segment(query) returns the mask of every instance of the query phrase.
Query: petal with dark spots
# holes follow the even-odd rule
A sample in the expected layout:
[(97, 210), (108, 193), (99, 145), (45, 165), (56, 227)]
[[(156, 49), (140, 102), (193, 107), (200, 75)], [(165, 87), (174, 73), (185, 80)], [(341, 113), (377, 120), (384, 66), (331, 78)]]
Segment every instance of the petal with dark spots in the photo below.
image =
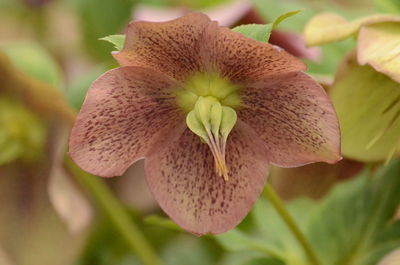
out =
[(100, 77), (92, 84), (72, 131), (69, 146), (69, 153), (72, 158), (82, 169), (96, 175), (108, 177), (123, 174), (128, 167), (138, 159), (143, 158), (154, 142), (158, 137), (163, 135), (164, 131), (176, 125), (178, 121), (185, 119), (177, 107), (172, 92), (177, 85), (173, 80), (153, 70), (139, 67), (123, 67), (108, 71)]
[(340, 152), (340, 135), (337, 117), (332, 105), (323, 88), (303, 72), (298, 72), (267, 79), (246, 86), (242, 93), (242, 107), (238, 112), (238, 117), (244, 121), (258, 133), (268, 147), (271, 163), (285, 167), (294, 167), (320, 161), (334, 163), (341, 159)]
[(154, 68), (180, 81), (184, 81), (187, 77), (197, 71), (201, 68), (199, 53), (203, 33), (206, 27), (211, 21), (206, 15), (199, 13), (192, 13), (174, 20), (166, 22), (132, 22), (129, 26), (126, 34), (127, 38), (122, 51), (113, 55), (122, 66), (142, 66)]
[(239, 83), (243, 83), (256, 81), (267, 76), (273, 76), (279, 74), (305, 70), (306, 66), (305, 64), (279, 47), (257, 41), (246, 37), (240, 33), (234, 32), (227, 28), (223, 27), (218, 27), (216, 23), (210, 23), (204, 36), (204, 43), (201, 52), (203, 62), (212, 70), (217, 71), (222, 75), (235, 82)]
[(236, 226), (247, 214), (263, 189), (268, 171), (268, 157), (263, 143), (256, 135), (254, 131), (239, 120), (228, 139), (226, 153), (227, 164), (229, 172), (229, 180), (225, 181), (223, 177), (217, 175), (215, 171), (214, 158), (208, 146), (201, 142), (200, 138), (187, 129), (179, 134), (174, 132), (172, 137), (168, 139), (146, 157), (145, 162), (146, 178), (151, 191), (161, 207), (175, 222), (183, 228), (197, 235), (222, 233)]

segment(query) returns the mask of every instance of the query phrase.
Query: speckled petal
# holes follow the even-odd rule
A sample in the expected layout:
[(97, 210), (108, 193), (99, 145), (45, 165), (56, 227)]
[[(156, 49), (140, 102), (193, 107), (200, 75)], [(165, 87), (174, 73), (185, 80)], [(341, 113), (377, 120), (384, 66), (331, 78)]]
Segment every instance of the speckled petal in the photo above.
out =
[(279, 74), (305, 70), (306, 68), (305, 64), (279, 47), (264, 43), (248, 38), (241, 34), (224, 27), (218, 27), (216, 23), (210, 23), (204, 36), (204, 44), (201, 51), (203, 62), (211, 69), (217, 71), (224, 76), (237, 83), (244, 83), (258, 80), (267, 76), (273, 76)]
[(268, 159), (262, 142), (248, 126), (239, 120), (228, 139), (226, 156), (230, 179), (226, 181), (215, 173), (214, 159), (208, 146), (200, 141), (199, 137), (186, 128), (181, 134), (175, 134), (173, 139), (169, 139), (159, 150), (146, 157), (145, 162), (146, 177), (151, 191), (163, 210), (181, 227), (197, 235), (222, 233), (236, 226), (247, 214), (263, 189), (268, 170)]
[(127, 38), (123, 49), (121, 52), (114, 54), (115, 57), (122, 66), (143, 66), (153, 68), (163, 72), (179, 81), (184, 81), (187, 76), (199, 70), (201, 66), (199, 52), (203, 33), (210, 20), (206, 15), (199, 13), (192, 13), (174, 20), (166, 22), (132, 22), (129, 26), (126, 34)]
[(150, 69), (135, 67), (123, 67), (108, 71), (100, 77), (92, 84), (72, 131), (69, 146), (69, 153), (73, 160), (83, 169), (93, 174), (107, 177), (121, 175), (131, 164), (145, 155), (159, 135), (163, 135), (164, 131), (176, 125), (178, 120), (183, 120), (172, 95), (172, 90), (177, 86), (174, 81), (162, 74)]
[(243, 120), (254, 129), (265, 142), (268, 148), (271, 163), (285, 167), (293, 167), (319, 161), (334, 163), (341, 159), (340, 152), (340, 135), (338, 121), (332, 105), (323, 88), (304, 73), (298, 72), (267, 79), (248, 85), (242, 92), (242, 104), (243, 108), (238, 111), (238, 117)]

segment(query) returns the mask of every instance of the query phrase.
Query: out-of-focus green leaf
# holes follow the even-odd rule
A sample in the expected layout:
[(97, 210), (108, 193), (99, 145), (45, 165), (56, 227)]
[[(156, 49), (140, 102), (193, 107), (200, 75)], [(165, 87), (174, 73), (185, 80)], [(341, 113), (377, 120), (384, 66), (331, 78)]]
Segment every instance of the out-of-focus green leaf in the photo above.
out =
[(272, 30), (276, 28), (281, 22), (290, 17), (299, 13), (302, 10), (297, 10), (295, 11), (291, 11), (281, 15), (275, 19), (276, 20), (272, 23), (266, 24), (252, 24), (242, 25), (234, 28), (233, 31), (238, 32), (244, 35), (249, 38), (262, 42), (268, 42)]
[(400, 14), (400, 1), (396, 0), (374, 0), (374, 2), (378, 9), (384, 12)]
[(308, 72), (315, 74), (334, 75), (343, 57), (353, 49), (357, 45), (353, 39), (348, 39), (340, 42), (327, 44), (321, 47), (322, 51), (321, 61), (317, 62), (307, 60), (306, 62), (308, 66)]
[(368, 64), (370, 65), (379, 72), (383, 73), (390, 77), (397, 82), (400, 83), (400, 23), (386, 22), (388, 23), (383, 23), (375, 24), (363, 27), (360, 31), (358, 39), (358, 62), (362, 65)]
[(293, 17), (290, 21), (286, 21), (282, 22), (282, 28), (291, 30), (297, 32), (301, 32), (308, 19), (315, 13), (312, 9), (303, 7), (307, 6), (304, 1), (288, 0), (284, 1), (266, 0), (252, 0), (257, 10), (263, 18), (267, 21), (273, 21), (281, 15), (289, 12), (293, 10), (302, 10), (301, 13)]
[[(212, 265), (217, 264), (217, 260), (222, 253), (222, 249), (214, 240), (209, 237), (200, 238), (187, 234), (183, 234), (179, 231), (174, 231), (168, 228), (143, 222), (137, 214), (132, 213), (132, 217), (139, 226), (143, 233), (156, 249), (156, 250), (164, 264), (169, 265), (185, 265), (190, 264), (197, 265)], [(100, 218), (100, 222), (94, 228), (93, 234), (87, 243), (86, 248), (77, 265), (135, 265), (139, 265), (137, 258), (121, 237), (117, 233), (112, 225), (106, 220)]]
[(67, 90), (67, 94), (68, 100), (70, 105), (77, 110), (79, 110), (85, 99), (87, 92), (90, 87), (91, 83), (94, 81), (102, 74), (106, 71), (106, 67), (104, 66), (99, 66), (92, 70), (92, 71), (84, 73), (75, 80), (73, 80), (71, 85), (69, 86)]
[(112, 49), (111, 45), (103, 41), (99, 41), (99, 38), (120, 32), (122, 31), (129, 21), (135, 1), (131, 0), (102, 0), (101, 3), (97, 0), (68, 0), (76, 9), (80, 17), (80, 21), (84, 35), (83, 36), (87, 52), (95, 58), (101, 60), (111, 60), (112, 58), (110, 53)]
[(170, 219), (156, 215), (149, 215), (151, 216), (147, 216), (144, 220), (144, 223), (151, 225), (155, 225), (173, 230), (180, 231), (182, 231), (182, 229)]
[(223, 234), (215, 236), (221, 245), (226, 249), (230, 251), (248, 251), (253, 250), (268, 256), (280, 257), (281, 254), (277, 248), (274, 244), (270, 244), (269, 240), (266, 244), (264, 239), (255, 236), (250, 238), (246, 233), (241, 231), (237, 229), (233, 229)]
[[(249, 237), (248, 234), (236, 229), (230, 231), (221, 235), (216, 236), (217, 240), (227, 249), (231, 251), (237, 251), (252, 250), (277, 259), (284, 261), (288, 264), (297, 264), (296, 261), (303, 260), (303, 253), (296, 240), (285, 224), (276, 213), (272, 205), (267, 202), (264, 198), (260, 198), (256, 204), (252, 212), (252, 216), (254, 221), (254, 226), (258, 228)], [(314, 206), (312, 201), (304, 199), (294, 202), (288, 206), (292, 216), (303, 229), (308, 220), (307, 214), (312, 210)]]
[(125, 35), (121, 34), (117, 35), (110, 35), (99, 39), (102, 40), (107, 41), (113, 44), (114, 44), (115, 49), (118, 51), (122, 50), (125, 40)]
[(218, 264), (221, 265), (274, 265), (285, 265), (282, 261), (272, 258), (266, 257), (259, 253), (252, 251), (244, 251), (242, 252), (235, 252), (227, 253), (223, 258)]
[[(316, 250), (319, 257), (326, 265), (343, 264), (374, 265), (386, 254), (400, 244), (400, 236), (393, 236), (393, 228), (396, 224), (392, 221), (400, 202), (400, 162), (398, 161), (374, 174), (366, 172), (356, 179), (339, 185), (333, 191), (329, 197), (325, 199), (319, 208), (314, 212), (309, 224), (309, 233), (311, 241)], [(385, 249), (377, 255), (372, 256), (376, 249)]]
[(400, 144), (400, 84), (395, 82), (386, 76), (375, 71), (369, 66), (359, 66), (354, 60), (350, 60), (346, 66), (342, 69), (330, 91), (331, 97), (340, 121), (342, 137), (342, 152), (344, 156), (357, 160), (370, 162), (375, 161), (381, 161), (389, 158), (398, 152)]
[(0, 166), (17, 160), (21, 160), (26, 162), (30, 162), (39, 159), (42, 155), (44, 151), (44, 145), (46, 134), (46, 130), (44, 124), (31, 112), (19, 103), (13, 100), (1, 98), (0, 103)]
[[(322, 265), (350, 264), (355, 265), (374, 265), (384, 256), (400, 245), (400, 237), (399, 222), (393, 223), (392, 219), (400, 203), (400, 162), (398, 161), (372, 175), (366, 171), (356, 178), (337, 185), (329, 195), (319, 202), (304, 200), (295, 201), (288, 204), (288, 209), (309, 241), (316, 253)], [(266, 200), (260, 199), (253, 211), (253, 216), (255, 225), (253, 233), (246, 234), (235, 229), (225, 234), (216, 237), (224, 247), (232, 251), (252, 250), (267, 255), (259, 245), (253, 245), (255, 241), (260, 242), (267, 248), (275, 247), (278, 254), (274, 256), (289, 265), (306, 265), (310, 264), (304, 255), (303, 251), (286, 226), (280, 219)]]
[(245, 265), (284, 265), (284, 263), (282, 261), (271, 258), (263, 257), (259, 258), (256, 258), (251, 260), (244, 263), (242, 264)]
[(221, 252), (219, 248), (216, 244), (211, 241), (204, 238), (200, 239), (189, 235), (180, 235), (175, 238), (171, 239), (163, 248), (161, 252), (162, 259), (165, 264), (170, 265), (212, 265), (217, 264), (217, 259)]
[(59, 89), (62, 83), (61, 72), (59, 65), (55, 63), (54, 59), (40, 46), (36, 43), (32, 42), (18, 42), (16, 43), (12, 43), (5, 45), (0, 46), (1, 50), (8, 56), (15, 67), (29, 76), (46, 83)]

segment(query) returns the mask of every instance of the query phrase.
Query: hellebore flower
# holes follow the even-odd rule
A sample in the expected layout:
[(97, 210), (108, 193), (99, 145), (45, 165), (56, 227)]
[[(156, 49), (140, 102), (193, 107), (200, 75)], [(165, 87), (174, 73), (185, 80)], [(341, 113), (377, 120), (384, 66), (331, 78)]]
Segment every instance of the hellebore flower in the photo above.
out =
[(96, 175), (109, 177), (122, 174), (135, 161), (145, 158), (146, 178), (150, 189), (163, 210), (181, 227), (198, 235), (209, 233), (222, 233), (234, 227), (244, 218), (263, 189), (270, 163), (286, 167), (291, 167), (319, 161), (333, 163), (339, 160), (339, 132), (337, 118), (328, 97), (320, 86), (304, 73), (305, 65), (297, 59), (279, 48), (247, 38), (217, 24), (201, 13), (193, 13), (168, 22), (134, 22), (129, 25), (126, 41), (121, 52), (114, 55), (122, 67), (108, 71), (92, 84), (71, 134), (69, 152), (74, 161), (82, 168)]

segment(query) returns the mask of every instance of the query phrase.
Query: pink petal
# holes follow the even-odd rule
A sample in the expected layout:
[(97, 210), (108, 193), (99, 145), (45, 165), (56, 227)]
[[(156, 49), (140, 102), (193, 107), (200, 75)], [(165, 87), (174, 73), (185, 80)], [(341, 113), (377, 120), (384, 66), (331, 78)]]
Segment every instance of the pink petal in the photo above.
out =
[(164, 129), (175, 126), (178, 120), (184, 119), (177, 107), (172, 92), (177, 85), (164, 75), (153, 70), (139, 67), (123, 67), (108, 71), (96, 80), (92, 85), (77, 119), (71, 134), (69, 146), (69, 153), (75, 162), (83, 169), (93, 174), (108, 177), (122, 174), (136, 160), (143, 158), (156, 139), (163, 134)]
[(233, 26), (236, 22), (245, 16), (252, 8), (252, 4), (250, 0), (237, 0), (233, 1), (229, 1), (207, 9), (202, 11), (209, 16), (213, 20), (218, 21), (219, 25), (229, 27)]
[(241, 34), (230, 30), (224, 27), (218, 27), (216, 23), (211, 23), (205, 34), (203, 47), (202, 51), (203, 61), (207, 64), (210, 69), (218, 71), (224, 76), (235, 82), (244, 83), (254, 81), (267, 76), (273, 76), (279, 74), (305, 70), (306, 68), (305, 64), (279, 47), (257, 41), (247, 38)]
[[(207, 15), (213, 20), (217, 21), (220, 25), (229, 27), (233, 26), (236, 22), (244, 17), (248, 13), (252, 10), (252, 5), (250, 0), (236, 0), (234, 1), (230, 1), (210, 7), (201, 10), (201, 12)], [(134, 12), (132, 17), (137, 21), (142, 20), (140, 21), (162, 22), (175, 19), (180, 17), (191, 12), (193, 12), (185, 7), (181, 6), (173, 7), (166, 7), (156, 6), (145, 4), (138, 4), (135, 8)]]
[(199, 13), (192, 13), (174, 20), (166, 22), (132, 22), (129, 26), (126, 34), (127, 38), (124, 47), (122, 51), (114, 55), (115, 57), (122, 66), (142, 66), (156, 69), (180, 81), (184, 81), (188, 75), (192, 74), (201, 68), (199, 53), (202, 35), (206, 26), (210, 23), (210, 19), (206, 15)]
[(234, 129), (229, 136), (227, 146), (227, 164), (229, 171), (229, 180), (225, 182), (223, 178), (215, 173), (214, 160), (208, 146), (200, 141), (199, 137), (186, 128), (181, 134), (174, 132), (173, 137), (167, 140), (145, 159), (145, 168), (147, 180), (151, 191), (161, 207), (179, 226), (195, 234), (200, 235), (210, 233), (215, 234), (222, 233), (236, 226), (247, 214), (263, 189), (268, 170), (268, 159), (262, 142), (249, 127), (239, 120)]
[(159, 22), (163, 22), (175, 19), (180, 17), (184, 15), (185, 13), (185, 9), (181, 7), (164, 7), (138, 3), (134, 10), (133, 16), (132, 16), (135, 21), (140, 21)]
[(242, 104), (243, 108), (238, 111), (238, 117), (252, 127), (265, 142), (268, 148), (271, 163), (285, 167), (293, 167), (319, 161), (334, 163), (341, 159), (340, 152), (340, 135), (338, 121), (331, 102), (321, 86), (304, 73), (298, 72), (278, 76), (247, 85), (242, 94)]

